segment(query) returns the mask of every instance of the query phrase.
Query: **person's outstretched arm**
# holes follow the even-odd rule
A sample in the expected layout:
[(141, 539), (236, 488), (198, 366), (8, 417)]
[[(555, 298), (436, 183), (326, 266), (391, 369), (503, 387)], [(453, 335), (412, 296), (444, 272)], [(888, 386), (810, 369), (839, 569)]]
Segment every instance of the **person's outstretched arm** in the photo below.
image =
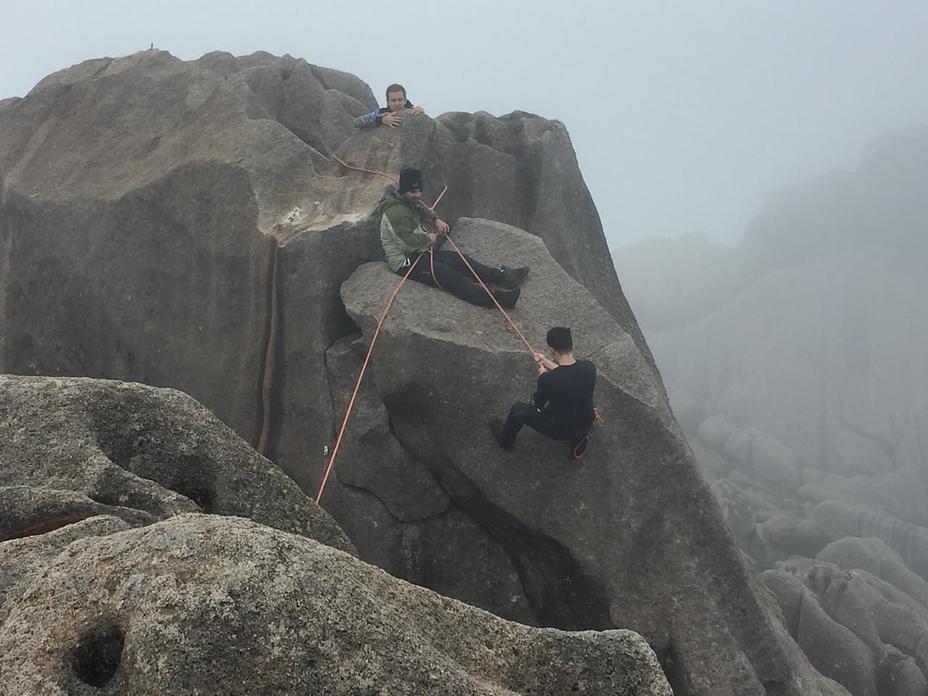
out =
[(354, 126), (357, 128), (365, 128), (382, 124), (382, 117), (378, 108), (373, 111), (360, 116), (354, 119)]

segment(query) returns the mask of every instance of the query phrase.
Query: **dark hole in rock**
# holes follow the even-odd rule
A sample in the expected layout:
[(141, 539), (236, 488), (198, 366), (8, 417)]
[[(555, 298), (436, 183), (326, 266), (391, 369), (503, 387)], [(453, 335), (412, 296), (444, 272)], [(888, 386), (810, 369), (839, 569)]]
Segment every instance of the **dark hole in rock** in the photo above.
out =
[(82, 682), (95, 687), (103, 687), (113, 678), (120, 664), (124, 643), (124, 634), (114, 623), (108, 622), (93, 627), (83, 634), (73, 651), (71, 661), (74, 672)]

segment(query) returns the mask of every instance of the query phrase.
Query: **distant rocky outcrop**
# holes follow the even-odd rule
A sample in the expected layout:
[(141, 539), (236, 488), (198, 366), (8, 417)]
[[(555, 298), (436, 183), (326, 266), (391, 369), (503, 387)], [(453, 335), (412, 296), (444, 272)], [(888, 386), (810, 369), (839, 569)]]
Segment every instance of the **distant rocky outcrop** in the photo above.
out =
[[(309, 492), (317, 486), (372, 321), (397, 277), (385, 271), (372, 210), (386, 183), (382, 177), (344, 169), (333, 156), (367, 169), (395, 174), (404, 163), (424, 169), (430, 201), (448, 183), (440, 209), (467, 250), (488, 260), (533, 267), (514, 315), (537, 346), (552, 323), (574, 325), (580, 352), (595, 359), (602, 373), (597, 399), (607, 419), (582, 463), (569, 463), (563, 446), (526, 435), (513, 455), (496, 449), (485, 422), (528, 393), (534, 375), (527, 354), (496, 315), (415, 283), (405, 287), (385, 329), (345, 447), (322, 503), (352, 540), (323, 524), (327, 543), (350, 549), (397, 576), (521, 622), (572, 629), (636, 628), (654, 648), (671, 685), (679, 696), (813, 696), (845, 693), (813, 670), (771, 613), (772, 599), (754, 586), (670, 409), (660, 377), (614, 273), (596, 212), (562, 124), (528, 114), (414, 116), (397, 129), (353, 130), (350, 117), (372, 107), (371, 91), (356, 78), (287, 57), (210, 55), (187, 64), (159, 51), (91, 62), (54, 75), (0, 112), (0, 370), (12, 373), (104, 377), (183, 389), (205, 405)], [(105, 518), (118, 528), (190, 512), (240, 515), (305, 536), (320, 510), (303, 506), (283, 487), (280, 520), (267, 508), (259, 475), (268, 462), (243, 447), (188, 433), (183, 422), (207, 419), (187, 402), (185, 417), (152, 416), (153, 400), (175, 407), (178, 392), (86, 382), (27, 380), (9, 377), (12, 403), (24, 402), (23, 389), (35, 391), (34, 411), (64, 392), (69, 460), (44, 459), (60, 442), (51, 423), (37, 430), (32, 461), (43, 461), (38, 479), (20, 469), (14, 449), (12, 486), (42, 485), (67, 492), (48, 503), (33, 499), (30, 511), (52, 504)], [(116, 546), (190, 521), (187, 517), (105, 538)], [(508, 662), (488, 677), (493, 689), (536, 690), (533, 682), (507, 681)], [(111, 651), (115, 633), (109, 623), (87, 639), (92, 648)], [(12, 437), (33, 441), (29, 423), (14, 415), (7, 422)], [(333, 689), (351, 690), (365, 670), (361, 658)], [(466, 668), (452, 689), (481, 693), (475, 673)], [(95, 542), (77, 539), (54, 560), (94, 550)], [(771, 442), (755, 437), (760, 463), (780, 456)], [(108, 475), (125, 495), (100, 496)], [(36, 657), (35, 680), (58, 668)], [(277, 640), (276, 626), (260, 624), (259, 636)], [(15, 628), (8, 641), (31, 650)], [(313, 652), (301, 645), (294, 665)], [(206, 557), (225, 558), (207, 543)]]
[(902, 696), (917, 696), (926, 692), (928, 684), (924, 675), (928, 666), (924, 637), (928, 632), (928, 609), (889, 584), (863, 571), (858, 570), (846, 571), (827, 563), (812, 561), (794, 561), (781, 564), (777, 569), (764, 571), (761, 576), (777, 597), (788, 629), (817, 669), (841, 684), (856, 696), (895, 694)]
[(928, 577), (928, 352), (928, 320), (923, 305), (928, 293), (928, 203), (923, 193), (928, 182), (928, 128), (920, 127), (889, 135), (867, 148), (856, 171), (829, 175), (774, 195), (734, 249), (721, 249), (694, 235), (616, 251), (617, 265), (666, 383), (674, 410), (741, 546), (777, 594), (792, 634), (822, 673), (836, 678), (854, 694), (924, 693), (928, 667), (919, 654), (928, 632), (923, 623), (907, 624), (905, 641), (856, 636), (865, 604), (836, 613), (802, 573), (781, 578), (783, 564), (809, 569), (796, 559), (818, 559), (836, 564), (852, 575), (817, 569), (817, 578), (875, 577), (905, 596), (905, 607), (928, 610), (923, 584)]

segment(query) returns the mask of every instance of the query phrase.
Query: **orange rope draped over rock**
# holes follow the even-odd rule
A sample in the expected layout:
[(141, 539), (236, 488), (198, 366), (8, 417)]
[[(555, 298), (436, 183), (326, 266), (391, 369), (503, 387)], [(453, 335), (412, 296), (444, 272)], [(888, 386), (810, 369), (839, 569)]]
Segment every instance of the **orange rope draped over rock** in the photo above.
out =
[(450, 236), (446, 236), (448, 241), (459, 255), (474, 277), (481, 286), (487, 293), (491, 300), (525, 345), (528, 350), (534, 355), (537, 352), (529, 342), (515, 323), (502, 307), (492, 292), (486, 285), (473, 268), (465, 256), (451, 238)]
[(412, 263), (407, 271), (395, 287), (382, 312), (357, 378), (335, 443), (326, 469), (320, 484), (315, 500), (318, 505), (334, 464), (335, 459), (347, 425), (348, 420), (374, 347), (388, 312), (399, 291), (410, 275), (421, 257)]
[[(382, 311), (357, 378), (334, 445), (317, 493), (314, 501), (319, 504), (326, 485), (331, 473), (353, 407), (364, 375), (368, 366), (373, 349), (389, 310), (401, 288), (406, 281), (421, 258), (420, 253), (397, 284)], [(444, 236), (460, 256), (477, 281), (488, 294), (494, 304), (532, 354), (536, 352), (518, 327), (501, 306), (493, 294), (478, 275), (459, 248), (449, 236)], [(347, 168), (383, 176), (398, 184), (396, 180), (388, 174), (354, 167), (333, 156), (334, 159)], [(424, 203), (422, 204), (432, 212), (448, 189), (447, 184), (431, 207)], [(430, 259), (432, 250), (430, 246)], [(434, 279), (434, 269), (432, 273)]]
[(375, 170), (371, 170), (358, 167), (348, 164), (333, 154), (331, 158), (346, 168), (356, 171), (372, 174), (386, 178), (398, 186), (400, 182), (396, 178), (389, 174)]

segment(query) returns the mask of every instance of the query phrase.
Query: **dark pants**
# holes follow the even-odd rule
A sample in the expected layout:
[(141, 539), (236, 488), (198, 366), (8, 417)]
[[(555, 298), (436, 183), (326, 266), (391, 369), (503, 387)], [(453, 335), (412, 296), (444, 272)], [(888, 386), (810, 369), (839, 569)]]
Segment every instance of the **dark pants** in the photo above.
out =
[(552, 439), (570, 442), (572, 448), (588, 434), (592, 426), (573, 428), (565, 428), (563, 424), (557, 421), (544, 411), (539, 412), (532, 403), (524, 402), (517, 402), (512, 406), (500, 433), (500, 445), (511, 448), (514, 444), (518, 433), (525, 424), (543, 435)]
[[(434, 260), (429, 258), (429, 252), (421, 252), (421, 258), (409, 277), (415, 281), (443, 289), (463, 300), (475, 305), (487, 307), (493, 304), (488, 294), (480, 285), (473, 282), (473, 275), (456, 251), (438, 250), (433, 252)], [(487, 266), (465, 255), (468, 261), (484, 283), (499, 285), (503, 280), (503, 274), (499, 268)], [(407, 271), (404, 266), (396, 272), (402, 275)], [(410, 262), (415, 262), (416, 256), (410, 256)]]

